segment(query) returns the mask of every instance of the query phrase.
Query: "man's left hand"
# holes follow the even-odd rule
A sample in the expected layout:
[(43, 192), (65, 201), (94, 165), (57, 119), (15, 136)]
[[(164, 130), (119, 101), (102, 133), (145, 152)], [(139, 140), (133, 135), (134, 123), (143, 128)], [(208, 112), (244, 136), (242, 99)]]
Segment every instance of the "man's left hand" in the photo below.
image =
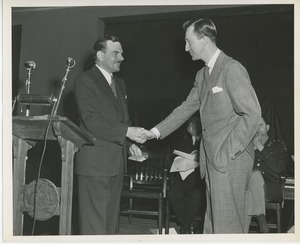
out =
[(132, 144), (129, 149), (129, 150), (131, 154), (131, 155), (138, 156), (142, 156), (142, 151), (136, 144)]

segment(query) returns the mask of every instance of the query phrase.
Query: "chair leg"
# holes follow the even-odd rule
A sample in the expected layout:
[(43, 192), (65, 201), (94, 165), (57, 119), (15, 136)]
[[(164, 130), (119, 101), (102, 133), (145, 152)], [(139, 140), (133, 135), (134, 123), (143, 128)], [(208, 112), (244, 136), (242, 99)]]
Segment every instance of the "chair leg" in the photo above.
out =
[(117, 222), (116, 229), (116, 233), (119, 233), (119, 229), (120, 219), (120, 212), (121, 212), (119, 208), (119, 210)]
[(165, 202), (166, 203), (165, 210), (166, 208), (165, 219), (165, 234), (169, 234), (169, 212), (170, 210), (169, 201), (167, 198)]
[(281, 233), (281, 208), (279, 208), (276, 210), (277, 218), (277, 232), (280, 233)]
[(158, 219), (158, 224), (159, 234), (162, 234), (162, 219), (163, 219), (162, 217), (163, 213), (162, 215), (163, 206), (163, 202), (161, 197), (159, 200), (159, 204)]
[[(129, 200), (129, 209), (132, 210), (133, 208), (133, 200), (131, 197)], [(132, 215), (130, 214), (129, 213), (128, 218), (129, 224), (132, 224)]]

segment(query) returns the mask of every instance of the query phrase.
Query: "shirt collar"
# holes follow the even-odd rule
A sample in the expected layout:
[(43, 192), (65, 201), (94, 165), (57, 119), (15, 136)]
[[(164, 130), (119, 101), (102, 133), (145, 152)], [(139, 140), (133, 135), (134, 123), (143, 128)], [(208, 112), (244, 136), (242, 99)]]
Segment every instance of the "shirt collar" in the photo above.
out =
[(200, 136), (194, 137), (196, 136), (192, 136), (193, 145), (194, 145), (196, 141), (200, 139)]
[(111, 74), (102, 68), (97, 64), (95, 64), (98, 69), (99, 69), (106, 79), (109, 84), (111, 84), (111, 80), (112, 74)]
[(212, 69), (213, 68), (218, 57), (221, 51), (219, 50), (221, 49), (217, 49), (217, 50), (213, 55), (210, 60), (207, 64), (207, 66), (210, 68), (208, 69)]

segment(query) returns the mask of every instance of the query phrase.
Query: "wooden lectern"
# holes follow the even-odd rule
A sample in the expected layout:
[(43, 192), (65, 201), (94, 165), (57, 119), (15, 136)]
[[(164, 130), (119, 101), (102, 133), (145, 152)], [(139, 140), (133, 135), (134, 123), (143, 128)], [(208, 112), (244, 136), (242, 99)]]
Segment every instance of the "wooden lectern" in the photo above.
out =
[[(32, 117), (16, 116), (13, 117), (13, 198), (13, 235), (22, 235), (23, 229), (23, 214), (26, 210), (26, 203), (31, 202), (26, 200), (26, 192), (30, 192), (29, 185), (25, 185), (25, 173), (26, 167), (27, 151), (39, 141), (44, 140), (46, 130), (51, 119), (47, 140), (57, 140), (61, 148), (62, 165), (61, 172), (61, 187), (54, 190), (58, 193), (58, 206), (53, 215), (59, 215), (59, 235), (71, 235), (71, 229), (72, 200), (73, 190), (73, 159), (76, 152), (83, 144), (93, 144), (91, 139), (81, 132), (78, 127), (67, 118), (65, 117), (51, 117), (47, 115), (44, 116), (30, 116)], [(45, 191), (45, 194), (40, 196), (36, 196), (45, 201), (50, 198)], [(37, 183), (35, 189), (37, 189), (40, 183)], [(47, 191), (44, 186), (43, 190)]]

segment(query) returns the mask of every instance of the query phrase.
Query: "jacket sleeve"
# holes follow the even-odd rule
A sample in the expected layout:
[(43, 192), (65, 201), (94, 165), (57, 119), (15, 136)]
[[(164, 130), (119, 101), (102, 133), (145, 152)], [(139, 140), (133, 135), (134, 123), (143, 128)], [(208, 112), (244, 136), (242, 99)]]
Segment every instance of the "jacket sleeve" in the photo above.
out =
[[(155, 126), (159, 131), (162, 139), (169, 135), (170, 134), (181, 126), (198, 110), (199, 110), (200, 105), (199, 92), (198, 93), (199, 86), (199, 82), (200, 82), (197, 78), (194, 84), (194, 85), (185, 101), (179, 106), (172, 111), (170, 115), (165, 118), (162, 122)], [(199, 76), (199, 72), (203, 71), (199, 71), (197, 75), (198, 78)]]

